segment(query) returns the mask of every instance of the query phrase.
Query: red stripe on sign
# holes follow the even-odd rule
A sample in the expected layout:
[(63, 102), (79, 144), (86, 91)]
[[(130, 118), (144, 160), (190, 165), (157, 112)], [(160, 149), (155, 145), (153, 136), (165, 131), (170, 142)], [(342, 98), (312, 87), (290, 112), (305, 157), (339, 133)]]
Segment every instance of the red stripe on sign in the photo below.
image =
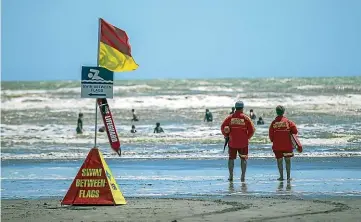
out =
[(100, 110), (106, 130), (108, 137), (109, 142), (112, 149), (119, 155), (121, 155), (120, 143), (119, 139), (111, 112), (109, 106), (107, 102), (107, 99), (103, 98), (105, 99), (97, 99), (98, 106)]

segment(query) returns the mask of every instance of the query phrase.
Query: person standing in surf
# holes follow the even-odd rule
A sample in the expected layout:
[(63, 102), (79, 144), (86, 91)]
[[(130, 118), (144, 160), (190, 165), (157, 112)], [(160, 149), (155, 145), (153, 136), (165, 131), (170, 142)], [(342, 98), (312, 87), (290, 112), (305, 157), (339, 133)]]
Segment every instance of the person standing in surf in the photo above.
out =
[(249, 115), (252, 120), (255, 121), (256, 121), (256, 116), (253, 110), (254, 109), (250, 109), (250, 115)]
[(136, 110), (132, 109), (132, 120), (130, 121), (139, 121), (138, 117), (136, 116), (135, 111)]
[(236, 110), (234, 114), (228, 116), (224, 121), (221, 126), (221, 131), (225, 138), (229, 137), (228, 147), (229, 145), (229, 158), (228, 162), (229, 176), (228, 180), (233, 182), (233, 177), (234, 161), (237, 157), (237, 152), (241, 160), (241, 182), (245, 182), (245, 177), (247, 165), (248, 153), (248, 149), (249, 141), (255, 132), (255, 128), (252, 121), (248, 116), (243, 113), (244, 104), (241, 100), (235, 103), (235, 108)]
[(132, 133), (136, 133), (137, 131), (134, 124), (133, 126), (132, 124), (132, 127), (130, 131)]
[(231, 110), (232, 111), (228, 114), (234, 114), (235, 110), (235, 107), (232, 107)]
[(264, 121), (262, 117), (259, 117), (259, 120), (257, 121), (257, 125), (264, 125)]
[(283, 106), (280, 105), (276, 107), (276, 112), (277, 116), (270, 125), (269, 130), (269, 138), (273, 144), (272, 147), (276, 159), (280, 177), (277, 179), (280, 181), (284, 180), (283, 173), (283, 159), (285, 160), (287, 176), (287, 180), (291, 180), (290, 174), (291, 168), (291, 159), (294, 155), (292, 142), (289, 134), (297, 134), (298, 132), (297, 128), (295, 123), (291, 121), (284, 116), (285, 110)]
[(164, 133), (164, 129), (163, 131), (162, 127), (160, 127), (160, 123), (158, 121), (156, 124), (156, 128), (155, 126), (153, 134), (154, 133)]
[(210, 113), (209, 109), (206, 109), (206, 112), (204, 117), (204, 121), (211, 122), (213, 121), (213, 116), (211, 112)]
[(77, 134), (82, 134), (83, 132), (83, 122), (82, 117), (83, 119), (83, 113), (79, 113), (78, 115), (77, 126), (76, 130)]

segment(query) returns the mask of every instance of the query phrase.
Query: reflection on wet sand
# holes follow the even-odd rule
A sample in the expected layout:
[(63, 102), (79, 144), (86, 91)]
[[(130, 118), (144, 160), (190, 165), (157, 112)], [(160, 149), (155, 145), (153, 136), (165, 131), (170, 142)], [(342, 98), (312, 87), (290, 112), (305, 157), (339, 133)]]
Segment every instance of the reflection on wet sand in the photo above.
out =
[[(233, 193), (237, 192), (236, 191), (234, 187), (234, 185), (233, 181), (230, 181), (229, 184), (229, 190), (228, 190), (230, 194)], [(247, 184), (244, 182), (242, 182), (240, 187), (240, 191), (243, 193), (247, 193)]]
[(230, 181), (229, 184), (229, 193), (234, 193), (235, 192), (234, 188), (234, 184), (233, 181)]
[(247, 185), (244, 181), (242, 184), (241, 182), (241, 189), (242, 193), (247, 193)]
[[(282, 192), (284, 187), (284, 182), (282, 181), (280, 181), (277, 189), (277, 192)], [(290, 181), (287, 181), (287, 183), (285, 191), (289, 191), (287, 192), (291, 191), (292, 188), (291, 183)]]

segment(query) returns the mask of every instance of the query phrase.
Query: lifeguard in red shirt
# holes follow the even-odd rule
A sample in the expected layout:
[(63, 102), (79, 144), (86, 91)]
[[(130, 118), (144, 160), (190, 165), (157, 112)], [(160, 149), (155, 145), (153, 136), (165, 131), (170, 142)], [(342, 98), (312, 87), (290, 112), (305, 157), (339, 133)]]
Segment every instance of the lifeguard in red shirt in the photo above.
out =
[(291, 121), (284, 116), (285, 108), (280, 105), (276, 107), (277, 116), (275, 119), (271, 124), (269, 128), (269, 138), (273, 144), (272, 148), (276, 158), (280, 177), (277, 179), (281, 181), (283, 180), (283, 159), (285, 159), (287, 176), (287, 180), (291, 180), (290, 174), (291, 164), (291, 160), (290, 158), (294, 156), (293, 149), (293, 145), (291, 139), (291, 134), (297, 134), (298, 132), (297, 128), (295, 123)]
[(228, 162), (229, 174), (229, 181), (233, 180), (234, 159), (236, 159), (238, 153), (241, 159), (241, 168), (242, 172), (241, 177), (241, 181), (244, 182), (245, 180), (246, 166), (247, 168), (248, 150), (249, 140), (253, 135), (255, 131), (255, 128), (252, 121), (248, 116), (243, 113), (244, 104), (241, 100), (235, 103), (235, 109), (237, 110), (226, 118), (221, 126), (221, 131), (224, 136), (229, 138), (229, 144), (228, 142), (229, 150), (229, 158)]

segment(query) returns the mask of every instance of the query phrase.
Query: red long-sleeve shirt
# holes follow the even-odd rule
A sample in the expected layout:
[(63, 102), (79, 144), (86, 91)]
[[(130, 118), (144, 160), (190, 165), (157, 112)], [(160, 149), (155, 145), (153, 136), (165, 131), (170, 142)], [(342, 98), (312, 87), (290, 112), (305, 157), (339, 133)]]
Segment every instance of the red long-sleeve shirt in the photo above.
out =
[[(236, 109), (235, 113), (227, 117), (224, 121), (221, 126), (221, 130), (222, 134), (226, 137), (229, 137), (229, 147), (232, 148), (236, 148), (236, 149), (248, 147), (249, 139), (254, 135), (255, 129), (254, 125), (251, 119), (246, 115), (242, 112)], [(229, 134), (224, 130), (226, 126), (228, 126), (230, 130)]]
[(293, 150), (292, 141), (291, 143), (290, 133), (295, 134), (299, 133), (298, 132), (297, 128), (295, 123), (287, 119), (286, 117), (282, 116), (277, 116), (274, 121), (270, 124), (269, 131), (269, 137), (271, 141), (273, 144), (272, 149), (275, 150), (291, 151)]

